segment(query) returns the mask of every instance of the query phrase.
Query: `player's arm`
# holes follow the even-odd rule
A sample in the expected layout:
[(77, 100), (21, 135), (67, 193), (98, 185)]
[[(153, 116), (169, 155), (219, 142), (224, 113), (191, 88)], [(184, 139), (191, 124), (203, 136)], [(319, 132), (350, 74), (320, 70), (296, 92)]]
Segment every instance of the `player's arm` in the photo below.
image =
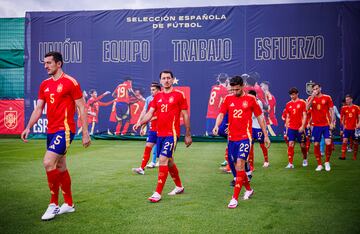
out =
[(28, 142), (27, 138), (30, 132), (30, 130), (33, 126), (38, 120), (41, 117), (43, 109), (45, 105), (45, 101), (41, 99), (38, 99), (37, 104), (34, 110), (31, 115), (30, 119), (26, 127), (21, 134), (21, 138), (24, 142)]
[(271, 144), (266, 128), (266, 124), (263, 116), (262, 114), (256, 117), (259, 124), (261, 128), (264, 135), (264, 142), (266, 147), (269, 148)]
[(145, 124), (149, 121), (150, 121), (154, 113), (155, 109), (152, 107), (150, 107), (149, 111), (141, 118), (139, 120), (133, 127), (133, 130), (136, 131), (137, 131), (137, 130), (141, 125)]
[(303, 111), (303, 113), (301, 123), (302, 123), (300, 129), (299, 127), (299, 132), (303, 132), (305, 128), (306, 121), (307, 115), (306, 116), (306, 111)]
[(212, 131), (214, 135), (218, 135), (218, 133), (219, 127), (223, 120), (224, 116), (224, 114), (220, 112), (217, 117), (216, 120), (215, 125)]
[(356, 128), (360, 128), (360, 109), (358, 106), (358, 118), (356, 126)]
[(333, 107), (331, 107), (330, 109), (329, 107), (330, 122), (330, 128), (331, 130), (335, 128), (336, 121)]
[(183, 117), (183, 120), (185, 128), (185, 137), (184, 142), (187, 148), (188, 147), (192, 144), (191, 130), (190, 127), (190, 119), (188, 113), (188, 111), (186, 110), (182, 110), (181, 113)]
[(306, 105), (306, 109), (307, 111), (311, 108), (313, 99), (314, 99), (315, 95), (314, 91), (313, 93), (307, 100)]
[(74, 101), (79, 111), (82, 125), (82, 143), (85, 148), (86, 148), (91, 145), (91, 140), (88, 131), (88, 125), (87, 108), (85, 102), (83, 98), (80, 98)]

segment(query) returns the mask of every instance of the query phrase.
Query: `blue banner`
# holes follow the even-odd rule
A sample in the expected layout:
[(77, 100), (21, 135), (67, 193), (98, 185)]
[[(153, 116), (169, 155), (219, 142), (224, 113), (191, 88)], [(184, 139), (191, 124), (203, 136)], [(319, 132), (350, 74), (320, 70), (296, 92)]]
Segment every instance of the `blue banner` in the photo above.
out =
[[(300, 98), (307, 98), (306, 85), (312, 82), (319, 82), (323, 87), (323, 92), (332, 96), (337, 106), (346, 93), (359, 94), (359, 81), (354, 77), (360, 73), (359, 60), (359, 40), (360, 30), (357, 24), (360, 14), (358, 2), (346, 3), (297, 4), (246, 6), (129, 10), (66, 12), (28, 12), (26, 16), (25, 67), (26, 119), (28, 120), (36, 103), (39, 84), (48, 77), (42, 63), (45, 54), (50, 51), (61, 51), (64, 58), (64, 71), (77, 79), (87, 95), (89, 123), (94, 123), (93, 133), (108, 132), (112, 134), (132, 134), (131, 125), (135, 123), (142, 108), (146, 97), (150, 95), (150, 82), (159, 80), (159, 72), (164, 69), (172, 70), (176, 78), (176, 86), (186, 93), (190, 107), (192, 133), (199, 136), (207, 134), (212, 128), (220, 104), (226, 92), (226, 88), (229, 78), (235, 75), (248, 74), (247, 89), (254, 89), (265, 106), (264, 110), (271, 135), (281, 134), (284, 122), (280, 119), (282, 111), (289, 98), (288, 89), (295, 86), (300, 90)], [(122, 115), (112, 101), (122, 95), (120, 86), (126, 84), (126, 95), (129, 95), (128, 104)], [(45, 133), (47, 124), (45, 108), (44, 115), (32, 129), (33, 133)], [(90, 100), (95, 90), (98, 96)]]

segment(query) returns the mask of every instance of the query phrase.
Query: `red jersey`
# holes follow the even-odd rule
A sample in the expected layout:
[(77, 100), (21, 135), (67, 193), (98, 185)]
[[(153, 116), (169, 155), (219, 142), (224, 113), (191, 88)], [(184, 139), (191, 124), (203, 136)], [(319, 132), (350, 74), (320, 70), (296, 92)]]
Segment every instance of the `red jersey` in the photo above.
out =
[(269, 91), (266, 95), (268, 102), (268, 111), (269, 115), (268, 124), (270, 124), (276, 126), (278, 125), (277, 119), (275, 114), (276, 108), (276, 101), (275, 96), (273, 96)]
[(143, 100), (140, 100), (134, 103), (130, 104), (130, 124), (136, 124), (144, 107), (145, 103)]
[(356, 128), (356, 124), (357, 124), (360, 113), (360, 111), (359, 106), (355, 105), (350, 105), (352, 106), (343, 106), (341, 109), (341, 119), (344, 124), (344, 129), (351, 130), (355, 130)]
[(228, 91), (226, 87), (222, 85), (214, 85), (212, 87), (208, 103), (207, 113), (206, 118), (214, 118), (216, 119), (219, 112), (220, 107), (225, 97), (228, 93)]
[(330, 125), (330, 122), (329, 109), (333, 107), (333, 102), (330, 96), (324, 94), (319, 97), (315, 97), (312, 102), (311, 106), (312, 126), (326, 126)]
[(184, 93), (177, 90), (172, 90), (169, 94), (162, 91), (156, 94), (151, 102), (149, 106), (150, 108), (154, 108), (157, 113), (157, 118), (158, 122), (157, 127), (157, 135), (160, 137), (173, 136), (177, 137), (180, 136), (180, 115), (182, 110), (187, 110), (188, 108), (187, 102)]
[(302, 122), (303, 114), (306, 113), (306, 103), (304, 100), (300, 99), (296, 101), (289, 101), (286, 105), (285, 109), (286, 115), (289, 120), (288, 121), (288, 125), (287, 127), (291, 129), (297, 130), (302, 126)]
[(252, 135), (252, 116), (253, 112), (256, 117), (262, 114), (262, 111), (256, 100), (252, 95), (245, 94), (237, 98), (235, 95), (227, 95), (221, 107), (220, 112), (224, 114), (228, 113), (229, 122), (229, 126), (228, 139), (232, 141), (238, 141), (246, 139), (251, 139)]
[(247, 94), (250, 90), (254, 90), (256, 93), (256, 97), (264, 104), (262, 105), (266, 105), (268, 104), (265, 98), (265, 96), (264, 92), (261, 88), (261, 86), (256, 83), (254, 86), (250, 86), (246, 85), (244, 88), (244, 90)]
[(48, 133), (54, 133), (61, 130), (72, 131), (70, 132), (75, 133), (76, 129), (76, 125), (74, 119), (74, 115), (76, 110), (75, 105), (75, 100), (82, 98), (82, 92), (80, 86), (75, 79), (68, 75), (63, 73), (59, 79), (55, 81), (52, 77), (45, 80), (41, 83), (39, 91), (38, 98), (45, 101), (47, 105)]
[(118, 87), (114, 90), (115, 96), (116, 103), (117, 102), (122, 102), (129, 103), (129, 89), (133, 88), (130, 82), (131, 81), (126, 81), (121, 84), (117, 86)]

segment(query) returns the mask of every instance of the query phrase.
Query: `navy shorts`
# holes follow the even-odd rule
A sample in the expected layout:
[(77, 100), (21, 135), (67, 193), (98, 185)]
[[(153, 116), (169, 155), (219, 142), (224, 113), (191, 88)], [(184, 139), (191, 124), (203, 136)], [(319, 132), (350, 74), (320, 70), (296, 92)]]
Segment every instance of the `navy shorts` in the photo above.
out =
[(262, 129), (254, 128), (252, 128), (252, 138), (253, 140), (257, 140), (259, 143), (263, 144), (264, 142), (264, 135), (262, 131)]
[(147, 136), (146, 142), (152, 143), (156, 143), (157, 141), (157, 132), (155, 131), (149, 131), (148, 134), (148, 138)]
[(301, 143), (305, 143), (306, 139), (305, 131), (303, 132), (299, 132), (299, 131), (294, 129), (288, 128), (287, 134), (288, 138), (289, 141), (293, 141), (297, 140), (297, 142)]
[(235, 141), (229, 141), (228, 144), (228, 156), (233, 158), (233, 162), (237, 163), (236, 162), (238, 158), (239, 160), (239, 158), (244, 160), (247, 161), (250, 149), (250, 140), (248, 139), (243, 139), (245, 140)]
[(350, 138), (355, 139), (355, 130), (351, 130), (345, 129), (343, 132), (343, 138), (347, 138), (348, 139)]
[(52, 134), (47, 134), (47, 150), (55, 153), (61, 155), (65, 155), (74, 137), (74, 133), (70, 133), (72, 132), (62, 130)]
[(325, 139), (330, 139), (331, 137), (330, 129), (329, 126), (314, 126), (312, 130), (312, 136), (313, 142), (319, 142), (321, 141), (321, 137), (324, 136)]
[(157, 156), (159, 157), (160, 155), (164, 156), (168, 158), (172, 158), (176, 147), (177, 140), (179, 140), (176, 137), (172, 136), (168, 136), (166, 137), (157, 137), (156, 147), (157, 151)]

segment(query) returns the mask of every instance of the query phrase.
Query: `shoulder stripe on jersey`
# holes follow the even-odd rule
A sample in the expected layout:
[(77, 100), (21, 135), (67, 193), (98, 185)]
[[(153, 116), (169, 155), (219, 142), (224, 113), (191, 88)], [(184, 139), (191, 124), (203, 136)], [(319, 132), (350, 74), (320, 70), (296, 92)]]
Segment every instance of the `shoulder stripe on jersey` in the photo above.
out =
[(64, 74), (64, 78), (66, 78), (73, 82), (73, 83), (76, 87), (78, 84), (78, 82), (72, 77), (66, 74)]
[(174, 89), (175, 92), (178, 92), (182, 94), (183, 98), (185, 98), (185, 96), (184, 92), (180, 91), (181, 90)]

